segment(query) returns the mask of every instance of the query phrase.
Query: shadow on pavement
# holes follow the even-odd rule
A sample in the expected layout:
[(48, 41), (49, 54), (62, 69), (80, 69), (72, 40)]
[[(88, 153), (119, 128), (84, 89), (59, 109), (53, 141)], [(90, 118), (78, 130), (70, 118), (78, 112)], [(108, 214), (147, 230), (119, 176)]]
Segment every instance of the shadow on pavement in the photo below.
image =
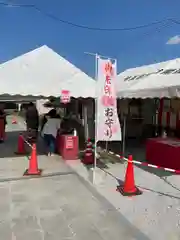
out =
[[(18, 148), (18, 138), (20, 134), (24, 134), (26, 132), (24, 131), (13, 131), (11, 132), (7, 132), (6, 134), (6, 138), (5, 142), (1, 143), (0, 146), (0, 158), (9, 158), (14, 157), (12, 158), (18, 157), (23, 155), (21, 155), (15, 154)], [(44, 155), (45, 153), (44, 146), (43, 142), (41, 138), (38, 139), (37, 148), (37, 155)], [(25, 149), (27, 153), (27, 154), (24, 155), (30, 155), (31, 153), (31, 149), (25, 142)]]
[[(168, 193), (166, 193), (159, 191), (149, 188), (146, 187), (141, 185), (135, 185), (142, 190), (144, 190), (152, 192), (158, 194), (160, 196), (165, 196), (171, 198), (177, 199), (180, 200), (180, 197), (178, 197)], [(105, 172), (115, 179), (116, 179), (117, 183), (117, 186), (121, 185), (125, 184), (123, 183), (125, 182), (120, 179), (116, 177), (112, 174), (107, 171), (105, 171)], [(177, 189), (175, 190), (180, 191), (180, 189)]]
[[(164, 196), (180, 200), (180, 197), (175, 196), (171, 194), (162, 192), (160, 191), (154, 190), (150, 188), (148, 188), (144, 186), (140, 185), (135, 185), (142, 190), (146, 190), (154, 193), (159, 194), (159, 196)], [(102, 169), (102, 170), (117, 181), (117, 186), (125, 184), (123, 183), (125, 182), (115, 176), (107, 170)], [(168, 182), (164, 179), (163, 180), (173, 188), (178, 191), (180, 191), (180, 189), (175, 187), (175, 186)]]
[(180, 188), (179, 188), (175, 186), (174, 187), (174, 183), (173, 185), (170, 181), (168, 181), (166, 177), (161, 177), (161, 181), (162, 180), (167, 184), (177, 191), (180, 192)]
[(119, 239), (124, 239), (131, 240), (129, 239), (140, 240), (150, 240), (150, 238), (134, 225), (131, 223), (129, 221), (124, 215), (120, 212), (103, 196), (98, 193), (96, 189), (80, 176), (78, 175), (79, 180), (80, 178), (81, 183), (85, 185), (87, 189), (91, 192), (94, 197), (98, 199), (105, 208), (106, 210), (106, 212), (104, 216), (102, 214), (102, 218), (104, 217), (108, 217), (109, 219), (116, 220), (116, 223), (124, 229), (124, 234), (122, 238), (120, 234), (119, 235)]
[(136, 166), (137, 167), (145, 171), (155, 175), (161, 178), (164, 177), (166, 177), (174, 175), (172, 172), (165, 171), (161, 169), (157, 169), (146, 166), (139, 165), (135, 164)]
[[(125, 153), (124, 155), (127, 159), (129, 155), (132, 155), (134, 160), (136, 160), (142, 162), (147, 162), (146, 160), (145, 147), (145, 143), (143, 142), (141, 142), (136, 139), (128, 139), (126, 140)], [(172, 172), (165, 171), (161, 169), (158, 169), (146, 166), (135, 164), (136, 166), (137, 167), (145, 171), (153, 174), (161, 178), (162, 177), (166, 177), (174, 175)], [(114, 142), (109, 142), (107, 146), (108, 151), (111, 151), (117, 154), (121, 154), (122, 152), (122, 143), (118, 141)], [(106, 143), (104, 142), (100, 142), (100, 146), (104, 148), (106, 148)]]

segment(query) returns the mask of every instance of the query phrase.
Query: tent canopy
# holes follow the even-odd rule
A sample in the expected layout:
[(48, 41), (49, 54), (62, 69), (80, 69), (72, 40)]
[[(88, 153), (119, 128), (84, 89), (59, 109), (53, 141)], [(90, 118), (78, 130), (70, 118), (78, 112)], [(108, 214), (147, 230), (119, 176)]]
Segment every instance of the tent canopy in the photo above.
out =
[(169, 61), (151, 65), (127, 70), (119, 75), (117, 78), (118, 86), (117, 84), (118, 92), (118, 97), (125, 98), (152, 98), (159, 97), (157, 98), (168, 97), (179, 97), (180, 79), (180, 59), (176, 59)]
[(72, 97), (83, 97), (85, 98), (90, 97), (95, 98), (95, 90), (96, 82), (90, 77), (55, 52), (51, 49), (46, 46), (43, 46), (34, 50), (4, 63), (0, 65), (0, 95), (8, 94), (6, 95), (37, 96), (37, 97), (42, 96), (47, 97), (52, 96), (59, 97), (62, 90), (69, 90)]

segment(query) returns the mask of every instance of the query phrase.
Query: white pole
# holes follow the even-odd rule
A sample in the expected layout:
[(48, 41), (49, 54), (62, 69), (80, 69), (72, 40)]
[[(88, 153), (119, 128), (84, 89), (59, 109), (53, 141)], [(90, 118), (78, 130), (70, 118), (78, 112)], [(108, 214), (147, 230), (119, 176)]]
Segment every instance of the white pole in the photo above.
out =
[(22, 111), (21, 110), (21, 103), (18, 103), (18, 112)]
[[(94, 151), (94, 162), (93, 177), (93, 184), (95, 183), (95, 179), (97, 164), (97, 90), (94, 92), (96, 92), (95, 99), (95, 136)], [(98, 77), (98, 56), (99, 55), (95, 54), (95, 79), (97, 83)]]
[(96, 53), (86, 52), (83, 53), (85, 54), (97, 57), (98, 59), (98, 57), (107, 59), (108, 57), (109, 60), (113, 60), (116, 61), (117, 59), (116, 58), (112, 58), (108, 56), (101, 55)]
[[(95, 102), (95, 136), (94, 153), (95, 153), (94, 160), (93, 177), (93, 183), (95, 183), (95, 174), (97, 166), (97, 138), (96, 133), (97, 135), (97, 91), (96, 89)], [(107, 59), (118, 61), (114, 58), (113, 58), (105, 56), (100, 55), (96, 53), (84, 52), (85, 54), (95, 56), (95, 79), (97, 83), (98, 79), (98, 59), (99, 57), (104, 58), (109, 58)]]

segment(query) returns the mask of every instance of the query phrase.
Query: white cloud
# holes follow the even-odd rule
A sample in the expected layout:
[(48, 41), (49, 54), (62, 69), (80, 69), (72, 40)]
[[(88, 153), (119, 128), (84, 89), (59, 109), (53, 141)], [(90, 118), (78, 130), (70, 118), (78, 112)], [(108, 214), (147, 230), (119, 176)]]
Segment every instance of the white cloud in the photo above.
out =
[(176, 35), (176, 36), (170, 38), (170, 39), (165, 43), (169, 45), (173, 45), (180, 44), (180, 35)]

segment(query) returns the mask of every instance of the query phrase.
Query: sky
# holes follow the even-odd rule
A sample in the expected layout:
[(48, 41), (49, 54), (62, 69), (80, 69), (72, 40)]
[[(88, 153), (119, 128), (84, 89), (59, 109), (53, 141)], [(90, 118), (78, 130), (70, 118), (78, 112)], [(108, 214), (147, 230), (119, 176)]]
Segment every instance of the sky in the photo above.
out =
[(92, 52), (111, 57), (116, 58), (118, 63), (118, 73), (126, 69), (180, 57), (180, 24), (175, 24), (168, 21), (162, 24), (136, 30), (128, 31), (96, 31), (79, 28), (68, 25), (47, 16), (45, 13), (51, 14), (56, 17), (62, 19), (81, 25), (98, 28), (125, 28), (134, 27), (170, 18), (176, 19), (180, 23), (180, 18), (179, 14), (180, 4), (180, 0), (110, 0), (51, 0), (1, 0), (0, 2), (19, 4), (34, 4), (43, 11), (39, 12), (33, 8), (17, 7), (8, 7), (0, 5), (0, 63), (4, 62), (43, 45), (46, 45), (91, 76), (94, 77), (95, 67), (95, 58), (84, 53), (85, 52)]

